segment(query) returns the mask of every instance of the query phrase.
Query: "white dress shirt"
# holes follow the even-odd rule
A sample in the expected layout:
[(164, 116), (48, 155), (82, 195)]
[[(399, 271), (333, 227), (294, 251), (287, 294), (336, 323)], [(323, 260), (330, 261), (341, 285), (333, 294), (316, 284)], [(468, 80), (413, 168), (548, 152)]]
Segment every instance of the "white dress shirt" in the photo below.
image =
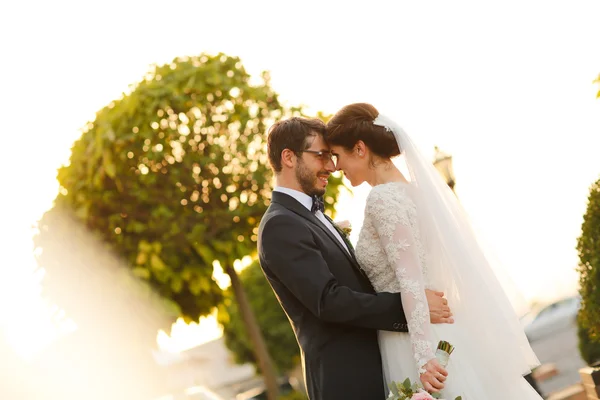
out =
[[(312, 206), (312, 197), (302, 192), (292, 189), (284, 187), (278, 186), (272, 190), (286, 194), (292, 197), (305, 207), (311, 212)], [(329, 221), (320, 210), (315, 213), (315, 215), (334, 235), (343, 246), (349, 254), (351, 254), (346, 244), (343, 239), (333, 225)]]

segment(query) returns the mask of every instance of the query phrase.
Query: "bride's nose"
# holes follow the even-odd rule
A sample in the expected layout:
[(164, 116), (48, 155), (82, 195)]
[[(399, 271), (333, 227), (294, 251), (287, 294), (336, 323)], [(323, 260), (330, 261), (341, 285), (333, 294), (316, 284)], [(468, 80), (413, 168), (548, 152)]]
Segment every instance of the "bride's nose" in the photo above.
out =
[(334, 164), (333, 160), (329, 160), (325, 165), (326, 170), (330, 172), (333, 172), (337, 170), (335, 163)]

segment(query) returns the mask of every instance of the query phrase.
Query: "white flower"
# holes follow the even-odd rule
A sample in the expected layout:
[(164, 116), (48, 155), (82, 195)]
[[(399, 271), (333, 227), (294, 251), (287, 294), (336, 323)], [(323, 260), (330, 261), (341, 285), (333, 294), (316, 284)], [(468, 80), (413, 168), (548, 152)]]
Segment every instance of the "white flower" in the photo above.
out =
[(344, 221), (336, 222), (335, 221), (336, 226), (341, 230), (346, 237), (348, 237), (350, 234), (352, 230), (351, 224), (349, 220), (342, 220)]
[(337, 222), (336, 221), (336, 225), (342, 230), (350, 230), (352, 229), (351, 224), (349, 220), (345, 220)]

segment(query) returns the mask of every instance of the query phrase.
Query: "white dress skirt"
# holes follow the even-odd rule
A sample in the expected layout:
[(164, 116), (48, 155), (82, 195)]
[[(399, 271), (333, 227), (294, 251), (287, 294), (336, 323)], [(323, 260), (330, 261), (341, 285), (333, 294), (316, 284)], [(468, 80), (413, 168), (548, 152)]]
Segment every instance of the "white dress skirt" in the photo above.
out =
[[(493, 371), (476, 371), (469, 362), (470, 356), (461, 351), (460, 344), (463, 340), (476, 340), (476, 332), (469, 338), (456, 338), (456, 333), (459, 329), (456, 324), (451, 325), (443, 324), (433, 326), (433, 331), (436, 343), (440, 340), (445, 340), (456, 346), (449, 359), (447, 367), (448, 375), (442, 395), (444, 400), (452, 400), (461, 395), (463, 400), (542, 400), (540, 396), (523, 377), (514, 377), (514, 385), (498, 385), (498, 381), (494, 378), (496, 374), (502, 374), (502, 365)], [(402, 382), (408, 377), (413, 382), (420, 383), (409, 334), (401, 332), (378, 331), (386, 389), (385, 393), (389, 393), (389, 382), (394, 381)]]

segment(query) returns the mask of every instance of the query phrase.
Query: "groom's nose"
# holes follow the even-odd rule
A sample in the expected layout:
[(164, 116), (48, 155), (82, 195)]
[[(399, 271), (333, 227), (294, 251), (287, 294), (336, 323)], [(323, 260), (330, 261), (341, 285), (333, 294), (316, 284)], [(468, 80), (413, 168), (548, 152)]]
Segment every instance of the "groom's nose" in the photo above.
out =
[(333, 161), (331, 159), (327, 161), (325, 165), (325, 169), (331, 173), (331, 172), (335, 172), (337, 169)]

